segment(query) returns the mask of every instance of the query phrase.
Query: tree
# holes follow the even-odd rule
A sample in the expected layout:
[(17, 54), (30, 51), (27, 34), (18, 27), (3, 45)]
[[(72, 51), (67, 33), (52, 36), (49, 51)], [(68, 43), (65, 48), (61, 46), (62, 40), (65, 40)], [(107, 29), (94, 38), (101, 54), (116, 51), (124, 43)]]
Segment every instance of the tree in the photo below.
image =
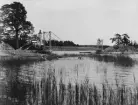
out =
[(128, 34), (124, 34), (120, 35), (121, 34), (115, 34), (115, 37), (109, 39), (112, 40), (112, 44), (114, 41), (116, 45), (119, 46), (121, 44), (123, 44), (125, 46), (130, 45), (130, 38), (129, 40), (130, 36), (129, 38)]
[(123, 39), (122, 37), (122, 42), (124, 45), (125, 46), (129, 45), (130, 41), (129, 38), (131, 38), (127, 35), (129, 34), (124, 34), (122, 35)]
[(103, 40), (99, 38), (97, 39), (97, 43), (98, 49), (101, 45), (103, 48)]
[(131, 40), (129, 44), (129, 46), (133, 46), (133, 41)]
[(137, 42), (135, 41), (134, 40), (133, 45), (136, 49), (138, 46)]
[(3, 34), (8, 33), (10, 33), (10, 35), (14, 35), (16, 39), (16, 49), (20, 48), (19, 47), (19, 36), (24, 33), (29, 34), (31, 31), (32, 33), (33, 27), (33, 26), (31, 22), (26, 20), (27, 16), (26, 13), (27, 15), (27, 10), (26, 12), (24, 5), (19, 2), (14, 2), (10, 4), (7, 4), (3, 5), (0, 9), (0, 22), (2, 23), (3, 33)]
[(122, 38), (120, 34), (114, 34), (116, 35), (112, 38), (109, 39), (113, 41), (111, 42), (114, 43), (114, 41), (117, 46), (121, 44), (122, 44)]

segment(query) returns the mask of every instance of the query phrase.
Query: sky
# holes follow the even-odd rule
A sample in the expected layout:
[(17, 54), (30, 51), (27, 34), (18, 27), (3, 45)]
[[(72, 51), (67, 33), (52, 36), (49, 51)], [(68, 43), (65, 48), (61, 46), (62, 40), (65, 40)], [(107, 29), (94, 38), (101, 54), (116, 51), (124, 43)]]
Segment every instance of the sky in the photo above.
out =
[(27, 20), (31, 21), (35, 28), (35, 32), (38, 33), (39, 30), (46, 31), (51, 31), (55, 33), (60, 39), (65, 40), (70, 40), (77, 44), (87, 45), (91, 45), (96, 44), (98, 38), (104, 39), (103, 40), (105, 45), (111, 45), (111, 43), (110, 38), (114, 36), (116, 33), (123, 34), (125, 33), (129, 35), (131, 40), (134, 40), (138, 42), (138, 0), (0, 0), (0, 6), (5, 5), (3, 4), (11, 3), (14, 1), (18, 1), (22, 3), (25, 7), (27, 11)]

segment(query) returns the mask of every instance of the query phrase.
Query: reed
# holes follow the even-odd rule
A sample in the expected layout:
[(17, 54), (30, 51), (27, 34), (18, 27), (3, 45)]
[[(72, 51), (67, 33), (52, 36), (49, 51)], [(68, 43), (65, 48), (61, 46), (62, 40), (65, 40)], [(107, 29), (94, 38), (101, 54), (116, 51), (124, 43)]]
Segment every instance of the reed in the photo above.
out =
[[(135, 89), (135, 91), (132, 89), (128, 87), (127, 87), (123, 84), (119, 86), (115, 89), (111, 86), (108, 84), (104, 83), (103, 82), (101, 91), (96, 85), (89, 85), (91, 84), (84, 82), (86, 83), (80, 83), (82, 84), (75, 83), (75, 85), (72, 85), (70, 82), (66, 87), (65, 84), (64, 85), (61, 79), (59, 85), (56, 85), (55, 79), (53, 77), (54, 81), (53, 83), (52, 81), (52, 86), (50, 90), (52, 95), (52, 97), (50, 97), (51, 102), (49, 103), (53, 103), (51, 105), (86, 105), (137, 105), (138, 95), (138, 88)], [(57, 94), (58, 92), (58, 96)]]
[[(130, 87), (129, 87), (122, 83), (122, 85), (116, 78), (116, 83), (114, 86), (109, 84), (107, 79), (105, 82), (101, 84), (101, 88), (97, 87), (97, 85), (89, 83), (89, 79), (87, 77), (83, 82), (79, 83), (76, 80), (75, 84), (72, 84), (70, 81), (66, 86), (65, 84), (62, 77), (60, 78), (59, 83), (57, 80), (55, 74), (55, 70), (50, 69), (45, 77), (40, 81), (34, 81), (36, 82), (32, 84), (32, 83), (27, 84), (26, 82), (22, 83), (20, 82), (22, 81), (15, 81), (11, 82), (11, 88), (10, 92), (14, 92), (12, 93), (10, 93), (12, 98), (16, 98), (17, 102), (25, 105), (137, 105), (138, 103), (138, 86)], [(135, 75), (134, 77), (134, 85), (135, 83)], [(15, 79), (18, 80), (18, 79), (19, 78)], [(21, 93), (22, 91), (22, 95)]]

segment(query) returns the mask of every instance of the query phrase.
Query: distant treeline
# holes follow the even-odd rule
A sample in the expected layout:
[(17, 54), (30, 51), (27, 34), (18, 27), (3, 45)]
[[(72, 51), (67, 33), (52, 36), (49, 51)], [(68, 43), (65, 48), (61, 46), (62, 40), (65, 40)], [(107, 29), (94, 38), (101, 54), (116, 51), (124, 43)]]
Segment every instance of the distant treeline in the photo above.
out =
[[(73, 43), (75, 42), (69, 41), (61, 41), (55, 40), (51, 40), (51, 45), (54, 46), (78, 46), (80, 45)], [(43, 42), (45, 46), (49, 46), (49, 41), (43, 41)]]
[(127, 45), (132, 46), (134, 46), (132, 47), (138, 48), (138, 43), (135, 41), (129, 41), (131, 42)]
[[(97, 45), (83, 45), (75, 44), (74, 42), (70, 41), (61, 41), (55, 40), (51, 40), (51, 45), (54, 46), (71, 46), (84, 47), (97, 47)], [(49, 42), (43, 41), (44, 45), (49, 46)], [(103, 49), (107, 48), (108, 47), (110, 46), (108, 45), (103, 45)], [(100, 47), (102, 47), (101, 45)]]

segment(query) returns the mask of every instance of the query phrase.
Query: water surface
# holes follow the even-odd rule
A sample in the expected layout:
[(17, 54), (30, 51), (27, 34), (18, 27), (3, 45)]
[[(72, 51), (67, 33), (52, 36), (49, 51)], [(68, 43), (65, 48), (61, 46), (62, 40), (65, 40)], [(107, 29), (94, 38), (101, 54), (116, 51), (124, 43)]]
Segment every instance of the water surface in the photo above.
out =
[(95, 84), (100, 87), (101, 84), (107, 80), (109, 84), (116, 84), (116, 80), (119, 83), (123, 83), (127, 85), (128, 86), (133, 86), (133, 85), (138, 83), (138, 65), (136, 64), (130, 67), (126, 67), (116, 66), (112, 63), (108, 62), (108, 63), (96, 61), (91, 58), (82, 58), (81, 60), (76, 57), (71, 57), (73, 58), (64, 58), (57, 60), (50, 61), (34, 62), (31, 61), (27, 62), (19, 62), (15, 61), (8, 63), (10, 62), (5, 62), (5, 60), (1, 60), (0, 65), (0, 101), (1, 105), (23, 104), (27, 105), (27, 103), (33, 103), (34, 100), (38, 99), (37, 103), (42, 103), (38, 101), (43, 99), (41, 99), (41, 94), (44, 92), (41, 90), (43, 81), (47, 80), (48, 76), (49, 78), (49, 73), (54, 73), (57, 84), (59, 84), (60, 79), (62, 78), (63, 82), (66, 86), (69, 82), (73, 84), (77, 82), (77, 83), (81, 83), (85, 81), (84, 80), (88, 79), (90, 84)]

